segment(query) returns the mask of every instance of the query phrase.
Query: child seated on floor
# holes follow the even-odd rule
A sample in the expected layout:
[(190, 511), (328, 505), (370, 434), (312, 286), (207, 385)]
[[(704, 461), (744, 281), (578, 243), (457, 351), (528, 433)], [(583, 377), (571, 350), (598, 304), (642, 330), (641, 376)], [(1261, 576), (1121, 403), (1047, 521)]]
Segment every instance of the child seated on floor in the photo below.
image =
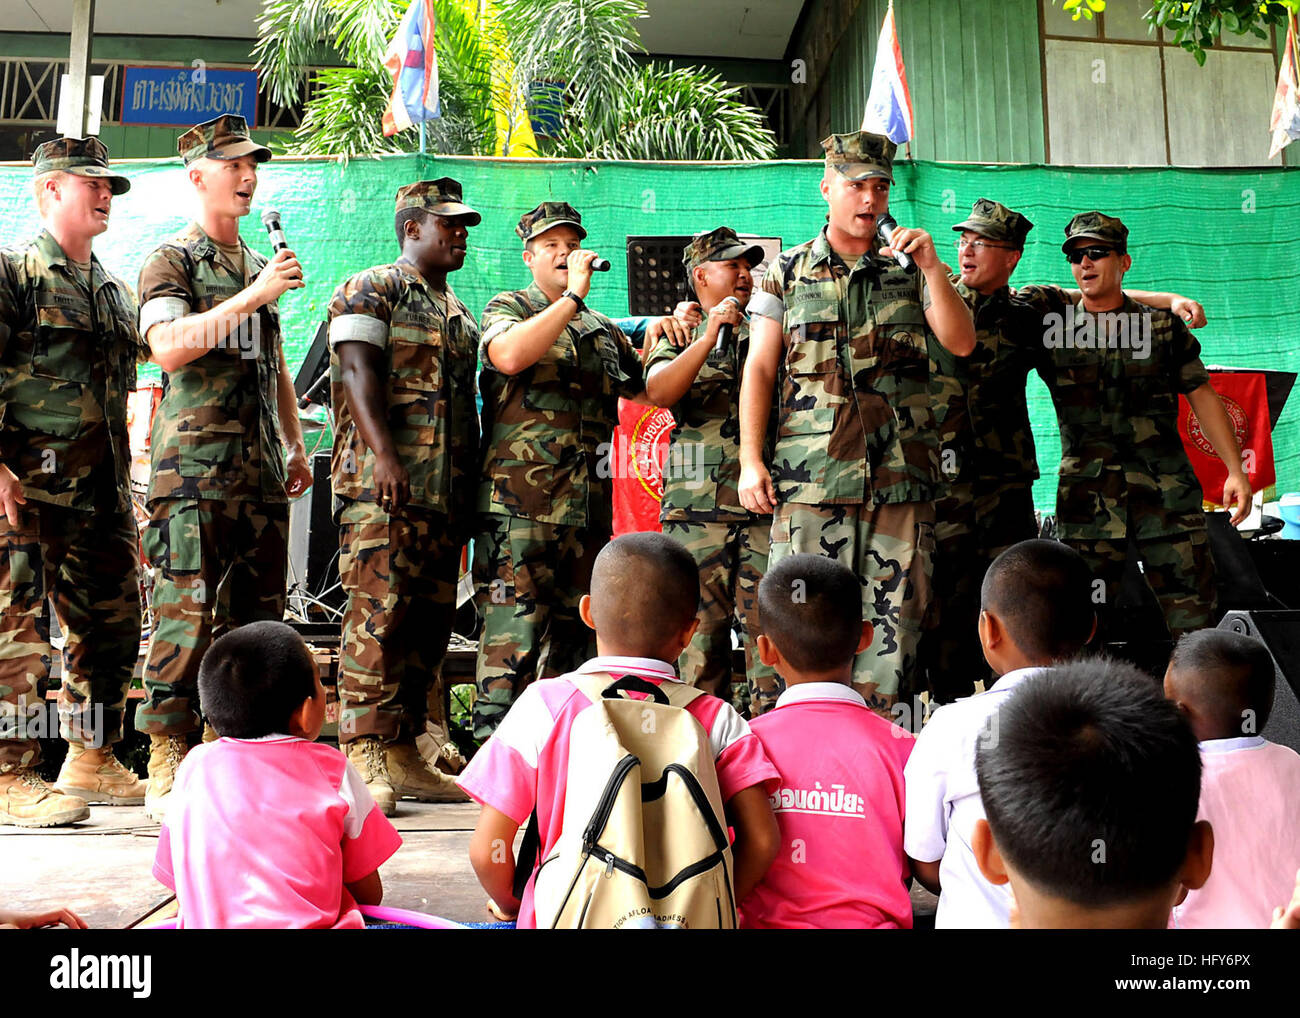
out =
[(854, 656), (870, 643), (872, 626), (861, 619), (859, 582), (851, 571), (836, 561), (816, 555), (798, 554), (781, 559), (762, 579), (758, 593), (760, 635), (756, 643), (760, 658), (783, 678), (787, 686), (773, 708), (750, 724), (782, 779), (771, 798), (781, 834), (780, 851), (760, 884), (742, 904), (742, 928), (912, 928), (912, 908), (907, 883), (910, 871), (903, 849), (904, 767), (915, 740), (910, 733), (875, 714), (852, 686)]
[(1021, 685), (1000, 707), (996, 739), (981, 741), (975, 764), (987, 819), (976, 821), (972, 847), (982, 873), (994, 884), (1009, 884), (1014, 898), (1013, 928), (1166, 928), (1171, 910), (1185, 890), (1201, 888), (1210, 874), (1215, 840), (1210, 824), (1196, 819), (1202, 769), (1194, 733), (1152, 679), (1127, 664), (1103, 659), (1062, 665)]
[[(673, 665), (696, 631), (699, 596), (698, 568), (687, 549), (657, 531), (620, 536), (601, 550), (594, 562), (590, 594), (581, 598), (580, 616), (596, 633), (598, 656), (570, 675), (536, 681), (519, 695), (496, 731), (457, 779), (462, 788), (483, 806), (470, 845), (471, 863), (490, 898), (489, 910), (500, 919), (517, 915), (519, 929), (538, 925), (534, 902), (535, 868), (517, 900), (514, 893), (516, 859), (510, 849), (518, 829), (536, 810), (540, 862), (548, 859), (560, 839), (569, 769), (570, 734), (579, 718), (594, 703), (578, 685), (588, 676), (641, 678), (654, 686), (682, 685)], [(775, 853), (779, 836), (768, 798), (779, 777), (744, 720), (724, 701), (703, 693), (685, 707), (706, 732), (728, 823), (734, 830), (734, 900), (743, 900), (763, 876)]]
[(987, 691), (938, 709), (921, 732), (906, 767), (906, 815), (904, 845), (920, 883), (939, 896), (935, 928), (1007, 928), (1012, 897), (1005, 887), (993, 885), (981, 875), (972, 851), (972, 832), (984, 814), (975, 774), (976, 744), (997, 734), (991, 723), (999, 707), (1017, 687), (1050, 666), (1078, 655), (1095, 631), (1091, 573), (1080, 556), (1063, 543), (1033, 539), (1012, 546), (994, 560), (982, 581), (979, 635), (987, 663), (999, 677)]
[(378, 904), (383, 897), (379, 868), (400, 847), (401, 837), (378, 809), (359, 774), (337, 748), (315, 743), (324, 722), (325, 698), (316, 665), (304, 641), (289, 625), (263, 620), (237, 628), (214, 642), (203, 657), (198, 682), (202, 711), (220, 738), (192, 749), (180, 767), (152, 869), (158, 879), (177, 893), (179, 928), (363, 928), (357, 904)]
[(1173, 925), (1179, 928), (1267, 928), (1277, 903), (1287, 900), (1300, 859), (1300, 756), (1290, 748), (1272, 743), (1258, 734), (1267, 723), (1274, 696), (1275, 670), (1272, 658), (1262, 641), (1228, 631), (1208, 629), (1184, 635), (1174, 650), (1164, 681), (1164, 693), (1187, 719), (1198, 740), (1203, 765), (1199, 818), (1210, 822), (1215, 832), (1214, 868), (1206, 884), (1173, 910)]

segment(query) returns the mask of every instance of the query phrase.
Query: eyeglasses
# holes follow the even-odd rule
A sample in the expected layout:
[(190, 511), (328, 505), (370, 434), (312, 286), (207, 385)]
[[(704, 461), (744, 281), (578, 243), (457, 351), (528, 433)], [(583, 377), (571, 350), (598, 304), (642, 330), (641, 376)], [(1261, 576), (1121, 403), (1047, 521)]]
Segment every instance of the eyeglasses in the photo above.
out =
[(1068, 263), (1079, 265), (1085, 257), (1094, 262), (1116, 253), (1116, 249), (1105, 247), (1087, 247), (1066, 252)]
[(969, 247), (973, 249), (978, 253), (988, 249), (1007, 250), (1015, 249), (1007, 245), (993, 244), (983, 240), (978, 240), (970, 241), (963, 237), (957, 239), (955, 243), (957, 250), (961, 251)]

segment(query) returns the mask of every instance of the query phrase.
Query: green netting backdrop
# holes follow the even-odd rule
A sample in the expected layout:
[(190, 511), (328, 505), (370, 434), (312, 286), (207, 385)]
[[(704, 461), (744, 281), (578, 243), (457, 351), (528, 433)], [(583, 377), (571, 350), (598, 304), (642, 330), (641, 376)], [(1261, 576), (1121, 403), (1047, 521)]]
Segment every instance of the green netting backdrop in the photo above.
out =
[[(725, 224), (743, 232), (781, 237), (787, 247), (812, 237), (824, 221), (825, 205), (819, 193), (820, 162), (796, 161), (753, 164), (598, 163), (506, 160), (408, 155), (348, 161), (277, 159), (263, 166), (253, 214), (243, 222), (248, 244), (270, 251), (257, 211), (275, 204), (282, 212), (286, 233), (305, 266), (307, 286), (281, 299), (289, 363), (296, 369), (335, 286), (353, 272), (396, 257), (392, 199), (399, 185), (449, 174), (463, 183), (466, 200), (483, 213), (484, 223), (471, 232), (469, 258), (451, 284), (476, 313), (496, 293), (528, 281), (514, 227), (521, 212), (546, 199), (570, 201), (581, 211), (590, 233), (588, 244), (614, 261), (614, 271), (597, 279), (591, 303), (616, 317), (627, 311), (625, 240), (628, 235), (684, 234)], [(890, 209), (903, 225), (918, 224), (934, 233), (947, 260), (954, 256), (951, 227), (978, 197), (991, 197), (1023, 212), (1037, 224), (1012, 283), (1073, 283), (1059, 246), (1064, 225), (1073, 213), (1095, 208), (1120, 217), (1128, 224), (1134, 265), (1125, 282), (1134, 289), (1172, 289), (1203, 301), (1211, 323), (1198, 333), (1207, 365), (1296, 370), (1300, 362), (1300, 170), (1225, 171), (1166, 168), (1072, 168), (1033, 166), (984, 166), (919, 162), (899, 164)], [(133, 161), (120, 164), (133, 190), (115, 200), (111, 227), (94, 248), (107, 267), (134, 285), (143, 258), (159, 241), (182, 227), (193, 209), (193, 189), (176, 161)], [(1034, 490), (1038, 508), (1051, 510), (1060, 448), (1050, 399), (1038, 378), (1030, 378), (1030, 406), (1043, 477)], [(31, 167), (0, 166), (0, 196), (6, 244), (39, 228), (30, 191)], [(1300, 399), (1293, 397), (1274, 434), (1279, 492), (1300, 490)]]

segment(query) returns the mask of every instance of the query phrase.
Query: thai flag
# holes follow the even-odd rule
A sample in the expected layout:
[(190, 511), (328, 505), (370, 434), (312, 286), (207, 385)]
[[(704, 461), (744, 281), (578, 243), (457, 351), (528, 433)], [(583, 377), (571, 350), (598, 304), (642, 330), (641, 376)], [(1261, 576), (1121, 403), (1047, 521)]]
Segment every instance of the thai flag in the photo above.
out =
[(403, 18), (385, 55), (384, 65), (394, 83), (393, 91), (382, 118), (383, 135), (391, 136), (414, 125), (440, 116), (437, 66), (434, 39), (435, 20), (431, 0), (413, 0)]
[(898, 145), (913, 138), (913, 112), (901, 50), (895, 27), (893, 5), (891, 0), (882, 27), (876, 52), (871, 88), (860, 130), (885, 135)]

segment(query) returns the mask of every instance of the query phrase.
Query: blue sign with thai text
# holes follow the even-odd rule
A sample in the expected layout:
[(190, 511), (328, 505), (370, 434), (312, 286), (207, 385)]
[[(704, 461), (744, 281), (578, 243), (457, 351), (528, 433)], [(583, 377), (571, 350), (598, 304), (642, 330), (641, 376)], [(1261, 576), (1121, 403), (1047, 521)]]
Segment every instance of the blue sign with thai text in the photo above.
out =
[(143, 124), (161, 126), (191, 126), (224, 114), (238, 114), (243, 116), (250, 128), (256, 126), (257, 94), (257, 71), (196, 67), (188, 68), (130, 67), (124, 69), (121, 122), (125, 124)]

